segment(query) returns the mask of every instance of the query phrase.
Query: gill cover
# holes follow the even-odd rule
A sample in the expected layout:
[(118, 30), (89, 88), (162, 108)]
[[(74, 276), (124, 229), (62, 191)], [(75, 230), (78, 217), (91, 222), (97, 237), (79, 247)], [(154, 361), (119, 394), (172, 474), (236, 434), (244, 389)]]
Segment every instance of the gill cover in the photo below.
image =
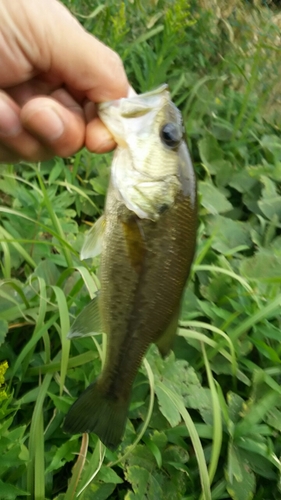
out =
[(140, 218), (145, 218), (155, 221), (160, 217), (163, 206), (170, 207), (174, 202), (179, 189), (194, 202), (195, 182), (192, 164), (189, 155), (183, 136), (183, 128), (181, 114), (172, 102), (166, 84), (151, 92), (100, 104), (98, 110), (101, 119), (112, 134), (118, 144), (114, 157), (112, 167), (112, 183), (120, 199), (124, 202), (128, 209), (133, 211)]

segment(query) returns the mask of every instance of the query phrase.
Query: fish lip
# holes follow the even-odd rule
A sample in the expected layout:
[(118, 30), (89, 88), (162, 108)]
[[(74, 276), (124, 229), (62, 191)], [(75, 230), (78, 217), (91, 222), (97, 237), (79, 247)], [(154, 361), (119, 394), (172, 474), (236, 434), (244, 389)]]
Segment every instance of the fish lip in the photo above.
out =
[(105, 102), (98, 105), (97, 110), (98, 116), (109, 131), (118, 145), (123, 148), (128, 147), (128, 136), (135, 132), (138, 133), (145, 130), (150, 130), (153, 120), (162, 107), (171, 102), (170, 95), (167, 84), (164, 84), (153, 90), (138, 95), (133, 93), (133, 90), (129, 91), (129, 97)]
[(169, 92), (168, 84), (165, 83), (158, 87), (154, 89), (144, 93), (140, 94), (133, 94), (131, 90), (129, 90), (128, 96), (124, 98), (108, 101), (103, 102), (98, 104), (97, 106), (97, 110), (102, 112), (106, 110), (110, 107), (121, 107), (122, 105), (125, 101), (130, 102), (136, 102), (138, 101), (143, 102), (144, 99), (152, 97), (162, 95), (165, 91)]

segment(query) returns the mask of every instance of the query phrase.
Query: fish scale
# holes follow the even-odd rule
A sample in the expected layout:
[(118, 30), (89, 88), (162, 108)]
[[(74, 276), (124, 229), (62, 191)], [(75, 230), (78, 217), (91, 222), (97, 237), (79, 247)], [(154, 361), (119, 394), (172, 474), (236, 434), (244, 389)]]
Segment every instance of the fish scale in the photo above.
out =
[[(71, 408), (63, 426), (69, 432), (95, 432), (106, 446), (114, 450), (121, 441), (124, 432), (133, 381), (148, 346), (153, 342), (157, 344), (161, 353), (165, 355), (171, 347), (176, 332), (183, 290), (189, 274), (195, 251), (197, 219), (196, 184), (194, 172), (184, 140), (180, 114), (171, 101), (166, 86), (156, 91), (131, 98), (101, 105), (100, 115), (119, 143), (113, 161), (103, 222), (94, 227), (85, 244), (84, 256), (97, 255), (96, 247), (101, 248), (100, 276), (101, 288), (98, 298), (98, 305), (102, 329), (107, 335), (106, 358), (102, 372), (98, 379), (85, 390)], [(102, 244), (97, 244), (97, 233), (102, 228)]]

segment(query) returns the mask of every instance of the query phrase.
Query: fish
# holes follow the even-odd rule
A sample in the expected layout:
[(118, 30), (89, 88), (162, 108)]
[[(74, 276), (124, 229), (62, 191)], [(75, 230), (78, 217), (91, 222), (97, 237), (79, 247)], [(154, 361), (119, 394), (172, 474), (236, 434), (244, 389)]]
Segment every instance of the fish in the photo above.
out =
[(155, 342), (164, 357), (171, 349), (177, 330), (183, 292), (188, 278), (196, 247), (197, 217), (197, 198), (196, 177), (184, 136), (184, 128), (181, 113), (172, 102), (167, 85), (149, 92), (100, 104), (98, 110), (99, 116), (113, 136), (117, 144), (112, 163), (111, 172), (103, 216), (95, 223), (86, 238), (81, 254), (82, 259), (94, 257), (100, 253), (100, 289), (97, 295), (74, 321), (70, 337), (85, 335), (101, 328), (107, 337), (105, 362), (100, 375), (79, 397), (71, 407), (64, 421), (64, 430), (72, 434), (94, 432), (108, 449), (114, 450), (120, 445), (125, 429), (133, 382), (145, 354), (150, 344)]

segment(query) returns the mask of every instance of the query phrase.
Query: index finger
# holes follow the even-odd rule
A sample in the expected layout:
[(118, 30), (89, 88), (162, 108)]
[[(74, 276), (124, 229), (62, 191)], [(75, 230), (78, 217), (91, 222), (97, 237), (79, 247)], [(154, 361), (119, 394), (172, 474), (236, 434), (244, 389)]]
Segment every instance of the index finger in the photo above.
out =
[[(0, 10), (1, 16), (4, 20), (3, 27), (5, 38), (13, 40), (12, 49), (6, 53), (6, 64), (10, 68), (3, 87), (10, 87), (28, 80), (36, 74), (44, 74), (56, 78), (66, 85), (84, 93), (91, 101), (98, 102), (126, 97), (128, 90), (128, 80), (121, 59), (116, 53), (93, 36), (85, 31), (78, 22), (63, 5), (55, 0), (49, 0), (47, 9), (45, 0), (19, 0), (15, 3), (8, 0), (3, 0)], [(15, 59), (14, 52), (18, 55)]]
[[(83, 91), (88, 98), (96, 103), (128, 96), (127, 95), (129, 86), (126, 74), (120, 56), (95, 37), (85, 31), (75, 18), (73, 18), (64, 6), (56, 2), (52, 2), (52, 9), (46, 10), (44, 4), (44, 14), (48, 11), (49, 24), (48, 33), (43, 34), (43, 38), (42, 43), (48, 41), (49, 56), (51, 64), (47, 70), (53, 72), (61, 78), (64, 82), (78, 90)], [(59, 29), (53, 18), (54, 16), (53, 10), (61, 10), (61, 21)], [(41, 26), (38, 36), (42, 35), (43, 30)], [(46, 30), (47, 24), (44, 25)]]

